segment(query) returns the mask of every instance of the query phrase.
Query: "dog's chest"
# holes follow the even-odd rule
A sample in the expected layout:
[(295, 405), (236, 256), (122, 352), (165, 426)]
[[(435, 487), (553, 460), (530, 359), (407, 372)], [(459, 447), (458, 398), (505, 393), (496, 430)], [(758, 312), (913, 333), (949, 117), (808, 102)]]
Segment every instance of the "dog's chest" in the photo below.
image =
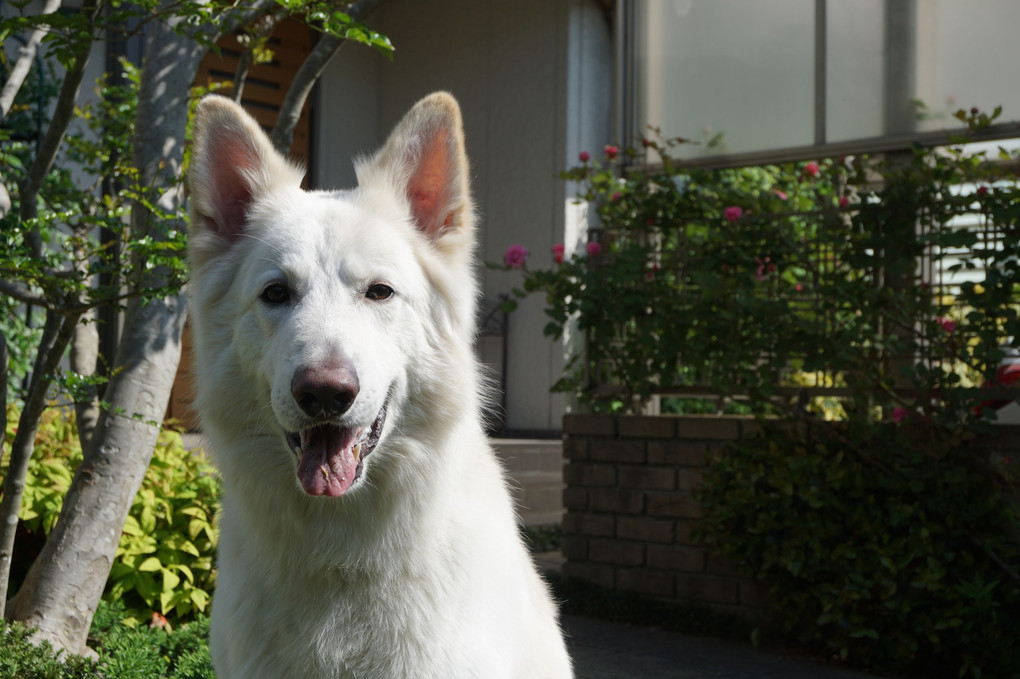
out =
[[(280, 626), (290, 638), (280, 645), (291, 657), (289, 666), (311, 665), (308, 676), (337, 678), (358, 677), (457, 677), (476, 664), (468, 655), (473, 646), (463, 642), (475, 634), (469, 622), (473, 612), (465, 609), (432, 577), (384, 577), (348, 572), (342, 576), (321, 579), (296, 600), (288, 616), (298, 624)], [(267, 625), (278, 625), (279, 621), (266, 620)]]
[[(240, 587), (218, 592), (217, 613), (213, 615), (214, 653), (229, 654), (233, 659), (219, 658), (216, 666), (234, 668), (223, 676), (251, 679), (403, 679), (460, 679), (544, 676), (525, 660), (531, 655), (555, 658), (561, 667), (562, 648), (544, 642), (546, 638), (556, 641), (555, 624), (523, 614), (520, 609), (529, 596), (512, 577), (493, 581), (471, 576), (480, 572), (491, 575), (500, 568), (491, 562), (464, 569), (456, 561), (449, 567), (425, 572), (402, 568), (380, 574), (348, 570), (327, 576), (293, 571), (285, 581), (248, 579)], [(543, 643), (536, 647), (530, 634), (531, 625), (539, 630)], [(570, 676), (568, 671), (548, 676)]]

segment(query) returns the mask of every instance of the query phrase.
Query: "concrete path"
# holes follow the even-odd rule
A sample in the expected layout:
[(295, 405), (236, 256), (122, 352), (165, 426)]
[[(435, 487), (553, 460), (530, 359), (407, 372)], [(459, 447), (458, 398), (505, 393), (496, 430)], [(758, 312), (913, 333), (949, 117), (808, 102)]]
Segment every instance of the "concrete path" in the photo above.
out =
[(689, 636), (632, 626), (622, 625), (566, 614), (562, 619), (575, 669), (576, 679), (864, 679), (870, 675), (781, 657), (775, 653), (721, 640)]

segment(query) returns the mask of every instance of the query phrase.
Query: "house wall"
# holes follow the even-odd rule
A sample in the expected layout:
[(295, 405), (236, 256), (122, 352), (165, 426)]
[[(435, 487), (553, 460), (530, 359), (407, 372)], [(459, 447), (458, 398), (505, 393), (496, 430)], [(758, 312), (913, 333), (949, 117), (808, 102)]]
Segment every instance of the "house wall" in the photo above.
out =
[[(364, 46), (345, 46), (324, 73), (319, 87), (316, 115), (316, 185), (322, 187), (353, 186), (352, 155), (370, 153), (414, 102), (435, 89), (450, 90), (462, 106), (475, 197), (480, 217), (479, 256), (485, 262), (500, 262), (507, 246), (518, 242), (531, 251), (530, 266), (551, 266), (551, 245), (576, 240), (577, 224), (568, 220), (573, 189), (557, 178), (559, 172), (575, 162), (580, 149), (598, 149), (610, 139), (613, 69), (612, 29), (598, 4), (590, 0), (388, 0), (367, 22), (390, 37), (396, 49), (392, 62)], [(506, 388), (506, 425), (512, 430), (557, 431), (566, 405), (562, 396), (550, 394), (549, 387), (560, 375), (564, 349), (543, 336), (542, 299), (529, 298), (510, 316), (507, 333)], [(508, 293), (520, 282), (520, 274), (480, 269), (486, 300)]]

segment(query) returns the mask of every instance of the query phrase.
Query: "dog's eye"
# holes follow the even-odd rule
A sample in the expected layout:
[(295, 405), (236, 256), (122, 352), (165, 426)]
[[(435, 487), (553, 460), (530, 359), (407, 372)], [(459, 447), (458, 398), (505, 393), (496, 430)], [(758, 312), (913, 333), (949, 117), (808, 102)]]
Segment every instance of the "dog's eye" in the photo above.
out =
[(291, 297), (291, 293), (287, 287), (280, 283), (271, 283), (264, 288), (259, 298), (266, 303), (272, 305), (280, 305), (289, 301)]
[(378, 283), (369, 287), (366, 293), (366, 298), (375, 301), (380, 301), (385, 300), (393, 296), (395, 290), (384, 284)]

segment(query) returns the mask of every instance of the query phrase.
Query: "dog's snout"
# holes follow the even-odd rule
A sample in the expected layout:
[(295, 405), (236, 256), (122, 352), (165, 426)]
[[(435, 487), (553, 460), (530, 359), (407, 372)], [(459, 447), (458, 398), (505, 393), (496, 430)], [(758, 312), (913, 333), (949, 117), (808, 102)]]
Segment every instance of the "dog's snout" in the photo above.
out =
[(327, 367), (311, 367), (298, 370), (292, 379), (291, 388), (292, 395), (302, 411), (311, 417), (333, 417), (343, 414), (351, 407), (359, 392), (359, 384), (356, 372), (347, 366), (329, 366)]

